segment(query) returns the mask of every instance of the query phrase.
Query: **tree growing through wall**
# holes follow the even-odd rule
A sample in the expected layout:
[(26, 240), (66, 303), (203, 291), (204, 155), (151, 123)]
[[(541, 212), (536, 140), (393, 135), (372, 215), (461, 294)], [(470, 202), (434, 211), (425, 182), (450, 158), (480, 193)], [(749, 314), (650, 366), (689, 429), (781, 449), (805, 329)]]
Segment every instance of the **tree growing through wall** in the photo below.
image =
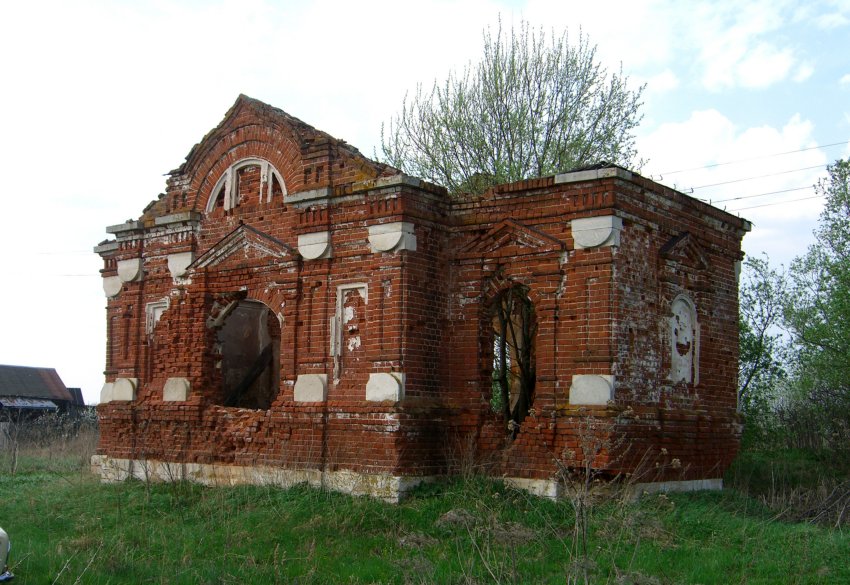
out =
[(581, 31), (574, 45), (566, 32), (547, 35), (523, 20), (518, 27), (505, 31), (500, 23), (495, 35), (487, 28), (483, 34), (483, 54), (478, 64), (468, 66), (460, 73), (450, 73), (444, 84), (435, 83), (429, 92), (419, 85), (412, 97), (406, 95), (400, 111), (382, 131), (382, 152), (384, 161), (409, 173), (446, 187), (452, 194), (481, 193), (492, 185), (562, 172), (604, 160), (627, 166), (638, 165), (633, 131), (641, 120), (640, 110), (643, 87), (632, 90), (621, 70), (610, 75), (597, 59), (596, 48)]

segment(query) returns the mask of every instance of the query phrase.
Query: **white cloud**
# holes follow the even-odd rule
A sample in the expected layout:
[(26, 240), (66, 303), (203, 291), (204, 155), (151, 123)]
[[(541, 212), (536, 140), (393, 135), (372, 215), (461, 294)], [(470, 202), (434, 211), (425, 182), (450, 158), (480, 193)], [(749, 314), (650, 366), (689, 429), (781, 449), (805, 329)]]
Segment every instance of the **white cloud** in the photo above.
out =
[(818, 28), (824, 30), (829, 30), (845, 26), (850, 22), (850, 2), (847, 0), (813, 0), (796, 6), (794, 10), (794, 18), (795, 22), (802, 22), (806, 21), (811, 22)]
[(657, 95), (671, 91), (679, 87), (680, 85), (680, 81), (677, 75), (672, 70), (668, 68), (646, 80), (646, 92)]
[(820, 15), (815, 18), (815, 22), (819, 28), (826, 29), (826, 30), (843, 27), (850, 23), (850, 19), (846, 15), (839, 12), (834, 12)]
[(793, 47), (786, 46), (780, 47), (772, 41), (771, 34), (783, 27), (789, 18), (786, 14), (788, 6), (785, 2), (760, 1), (743, 4), (737, 2), (703, 3), (698, 6), (695, 20), (698, 24), (693, 28), (695, 44), (699, 51), (698, 61), (703, 69), (702, 83), (708, 90), (716, 91), (737, 87), (762, 88), (786, 79), (799, 60)]
[(752, 88), (759, 88), (766, 87), (784, 79), (788, 76), (795, 61), (792, 51), (788, 49), (780, 50), (768, 43), (761, 43), (748, 51), (746, 55), (737, 63), (732, 72), (741, 86)]
[(811, 77), (814, 72), (814, 67), (812, 63), (808, 62), (802, 62), (804, 63), (799, 63), (791, 79), (796, 83), (801, 83), (807, 80)]
[(558, 0), (528, 0), (521, 14), (530, 21), (557, 28), (567, 26), (572, 34), (577, 33), (579, 27), (597, 45), (601, 59), (610, 70), (618, 68), (621, 61), (628, 70), (652, 67), (670, 60), (676, 50), (681, 31), (680, 18), (687, 18), (687, 10), (678, 9), (676, 4), (668, 0), (637, 0), (609, 3), (604, 8), (592, 3), (565, 2)]
[(722, 208), (738, 213), (754, 223), (754, 230), (745, 240), (745, 248), (753, 253), (769, 249), (777, 261), (787, 263), (806, 246), (822, 205), (820, 199), (806, 199), (814, 194), (810, 187), (824, 174), (824, 167), (828, 161), (826, 154), (819, 149), (803, 150), (816, 145), (813, 138), (813, 124), (795, 114), (780, 128), (765, 126), (740, 128), (727, 117), (716, 110), (694, 112), (683, 122), (663, 124), (639, 141), (639, 151), (650, 160), (644, 173)]
[(714, 162), (723, 156), (723, 146), (733, 140), (735, 132), (735, 126), (730, 120), (715, 110), (692, 112), (690, 119), (680, 123), (672, 122), (661, 124), (655, 131), (639, 140), (639, 151), (648, 161), (645, 171), (670, 185), (678, 184), (677, 178), (667, 173)]
[(844, 87), (850, 87), (850, 73), (843, 75), (839, 80), (839, 85), (840, 85)]

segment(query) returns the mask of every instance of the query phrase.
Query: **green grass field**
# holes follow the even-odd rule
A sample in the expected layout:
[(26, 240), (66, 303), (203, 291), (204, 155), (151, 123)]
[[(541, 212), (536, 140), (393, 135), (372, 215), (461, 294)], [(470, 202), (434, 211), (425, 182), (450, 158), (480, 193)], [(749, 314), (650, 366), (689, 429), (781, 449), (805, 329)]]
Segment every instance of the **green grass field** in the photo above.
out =
[[(287, 490), (265, 487), (207, 488), (185, 483), (149, 484), (137, 481), (103, 486), (81, 465), (83, 458), (21, 456), (16, 474), (0, 474), (0, 522), (14, 541), (11, 562), (17, 584), (74, 584), (164, 583), (185, 584), (274, 583), (548, 583), (583, 582), (624, 584), (677, 583), (850, 583), (850, 535), (847, 530), (784, 520), (760, 498), (733, 491), (646, 497), (634, 504), (608, 498), (592, 505), (584, 555), (574, 541), (574, 513), (569, 501), (552, 502), (509, 489), (495, 481), (476, 479), (422, 487), (400, 506), (302, 488)], [(732, 469), (732, 484), (752, 480), (763, 461), (746, 457)]]

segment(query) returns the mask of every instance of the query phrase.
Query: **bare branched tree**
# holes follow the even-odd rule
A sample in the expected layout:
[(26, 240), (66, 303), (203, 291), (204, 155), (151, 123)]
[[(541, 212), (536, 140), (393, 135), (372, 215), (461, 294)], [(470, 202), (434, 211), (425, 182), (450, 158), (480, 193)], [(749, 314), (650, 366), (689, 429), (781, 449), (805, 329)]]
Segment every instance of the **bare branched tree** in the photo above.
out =
[(579, 31), (578, 42), (571, 46), (567, 32), (547, 35), (524, 21), (506, 33), (500, 25), (494, 36), (488, 28), (483, 35), (483, 57), (477, 65), (466, 67), (461, 74), (450, 73), (443, 86), (436, 82), (428, 92), (420, 84), (412, 98), (406, 95), (401, 112), (382, 131), (382, 151), (385, 161), (411, 174), (447, 187), (452, 194), (481, 193), (492, 185), (562, 172), (604, 160), (628, 166), (638, 166), (633, 132), (642, 118), (639, 112), (643, 87), (629, 90), (629, 80), (620, 71), (611, 75), (597, 60), (596, 47)]

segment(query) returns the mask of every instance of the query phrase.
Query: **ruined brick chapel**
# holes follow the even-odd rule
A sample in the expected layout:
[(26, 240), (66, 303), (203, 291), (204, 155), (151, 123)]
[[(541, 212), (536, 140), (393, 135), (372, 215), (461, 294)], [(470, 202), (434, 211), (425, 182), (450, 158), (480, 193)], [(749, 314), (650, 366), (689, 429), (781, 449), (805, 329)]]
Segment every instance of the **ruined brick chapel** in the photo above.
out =
[[(139, 219), (106, 228), (114, 237), (98, 244), (107, 309), (106, 379), (100, 402), (101, 437), (94, 463), (105, 481), (130, 477), (183, 478), (210, 484), (265, 483), (286, 486), (301, 483), (395, 500), (415, 485), (471, 466), (541, 494), (558, 494), (558, 470), (581, 465), (585, 457), (612, 476), (635, 472), (649, 460), (656, 470), (645, 479), (680, 488), (716, 487), (738, 449), (740, 427), (736, 412), (738, 338), (737, 280), (746, 221), (623, 168), (609, 164), (497, 186), (478, 196), (451, 199), (445, 189), (364, 157), (353, 147), (261, 101), (242, 96), (169, 177), (166, 191), (144, 209)], [(589, 432), (601, 447), (590, 453), (584, 447)]]

